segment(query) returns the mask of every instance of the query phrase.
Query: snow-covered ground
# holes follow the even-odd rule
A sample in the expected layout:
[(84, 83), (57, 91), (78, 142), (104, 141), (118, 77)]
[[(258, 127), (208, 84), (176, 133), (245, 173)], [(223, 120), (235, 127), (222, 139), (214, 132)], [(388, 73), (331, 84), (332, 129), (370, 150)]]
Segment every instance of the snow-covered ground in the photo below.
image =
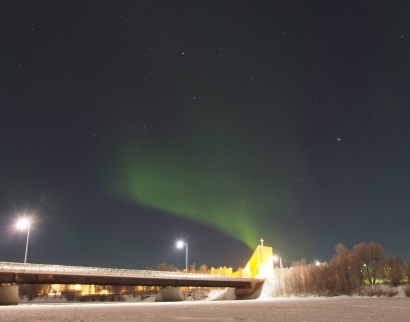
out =
[[(155, 302), (156, 295), (154, 294), (141, 298), (130, 295), (124, 296), (124, 301), (118, 302), (68, 302), (61, 297), (37, 298), (30, 301), (23, 299), (18, 306), (0, 306), (0, 322), (54, 321), (75, 322), (160, 321), (251, 321), (314, 321), (318, 322), (327, 321), (359, 321), (363, 322), (410, 321), (410, 298), (405, 297), (401, 289), (398, 295), (394, 297), (342, 296), (326, 298), (313, 296), (301, 298), (295, 297), (271, 298), (270, 295), (276, 286), (273, 280), (272, 283), (267, 283), (261, 291), (261, 296), (256, 300), (235, 301), (235, 290), (231, 288), (223, 289), (216, 289), (209, 291), (205, 300), (161, 303)], [(195, 297), (192, 291), (186, 293), (187, 299)]]
[(144, 302), (135, 303), (119, 302), (85, 303), (55, 304), (24, 304), (16, 306), (6, 306), (0, 307), (0, 322), (52, 321), (77, 322), (157, 321), (256, 321), (314, 321), (318, 322), (327, 321), (359, 321), (363, 322), (410, 321), (410, 298), (403, 297), (385, 298), (354, 297), (343, 296), (330, 298), (266, 299), (242, 301), (193, 301), (164, 303)]

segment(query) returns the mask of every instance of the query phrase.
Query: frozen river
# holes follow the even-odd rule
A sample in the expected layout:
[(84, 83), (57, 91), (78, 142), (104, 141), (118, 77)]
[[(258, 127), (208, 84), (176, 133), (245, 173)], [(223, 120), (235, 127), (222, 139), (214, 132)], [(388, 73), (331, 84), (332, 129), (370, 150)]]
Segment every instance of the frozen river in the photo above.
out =
[(410, 321), (410, 298), (400, 297), (388, 298), (336, 297), (334, 298), (280, 299), (239, 301), (202, 301), (163, 303), (112, 303), (90, 304), (82, 303), (60, 304), (26, 304), (15, 306), (6, 306), (0, 307), (0, 321), (5, 322), (11, 321), (15, 322), (32, 321), (53, 321), (88, 322), (93, 321), (106, 322), (129, 321), (276, 321), (357, 321), (365, 322), (390, 321)]

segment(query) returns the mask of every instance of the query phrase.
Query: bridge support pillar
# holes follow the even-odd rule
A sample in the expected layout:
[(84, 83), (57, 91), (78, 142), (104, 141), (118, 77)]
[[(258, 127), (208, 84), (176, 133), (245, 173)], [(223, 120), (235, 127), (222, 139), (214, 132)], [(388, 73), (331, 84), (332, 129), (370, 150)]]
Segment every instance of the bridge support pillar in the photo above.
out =
[(0, 305), (18, 305), (18, 285), (13, 284), (9, 285), (3, 285), (0, 285)]
[(180, 287), (164, 287), (160, 289), (159, 295), (156, 301), (168, 302), (175, 301), (183, 301), (183, 297), (182, 292)]
[(257, 283), (252, 283), (252, 286), (249, 288), (237, 288), (235, 289), (236, 299), (239, 300), (254, 299), (259, 298), (260, 295), (262, 291), (264, 284), (264, 282), (260, 283), (261, 282)]

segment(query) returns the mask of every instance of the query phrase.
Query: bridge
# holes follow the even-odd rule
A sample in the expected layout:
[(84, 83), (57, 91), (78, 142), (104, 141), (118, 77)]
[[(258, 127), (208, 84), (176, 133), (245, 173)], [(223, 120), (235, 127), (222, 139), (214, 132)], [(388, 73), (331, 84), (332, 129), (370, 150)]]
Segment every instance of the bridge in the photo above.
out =
[(273, 278), (272, 247), (263, 246), (262, 240), (262, 246), (258, 246), (241, 275), (237, 273), (233, 276), (158, 271), (89, 267), (22, 263), (0, 262), (0, 305), (18, 304), (18, 284), (68, 284), (101, 285), (144, 286), (161, 286), (160, 295), (163, 301), (175, 301), (182, 300), (182, 295), (180, 287), (228, 287), (235, 288), (238, 296), (250, 295), (262, 286), (266, 278)]

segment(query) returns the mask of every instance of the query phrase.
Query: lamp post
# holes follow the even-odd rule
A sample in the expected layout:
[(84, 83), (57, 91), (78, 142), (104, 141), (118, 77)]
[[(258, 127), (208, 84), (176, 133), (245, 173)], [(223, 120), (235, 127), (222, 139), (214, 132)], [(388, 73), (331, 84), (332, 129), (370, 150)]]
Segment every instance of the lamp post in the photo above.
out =
[(26, 244), (25, 255), (24, 260), (23, 269), (25, 269), (27, 257), (28, 248), (29, 236), (31, 223), (29, 219), (23, 218), (25, 219), (20, 219), (17, 223), (17, 228), (22, 229), (27, 229), (27, 235)]
[(280, 257), (281, 256), (275, 255), (273, 257), (273, 261), (274, 263), (278, 263), (279, 261), (279, 268), (283, 268), (282, 260), (284, 261), (291, 262), (286, 260), (285, 260)]
[(176, 245), (178, 249), (181, 249), (185, 244), (186, 250), (186, 274), (188, 274), (188, 244), (183, 242), (184, 241), (178, 241)]
[(368, 265), (367, 266), (365, 262), (363, 265), (365, 267), (368, 277), (369, 283), (372, 284), (373, 284), (373, 280), (370, 276), (370, 273)]
[(273, 258), (273, 262), (275, 263), (279, 262), (280, 258), (276, 255), (274, 255)]

